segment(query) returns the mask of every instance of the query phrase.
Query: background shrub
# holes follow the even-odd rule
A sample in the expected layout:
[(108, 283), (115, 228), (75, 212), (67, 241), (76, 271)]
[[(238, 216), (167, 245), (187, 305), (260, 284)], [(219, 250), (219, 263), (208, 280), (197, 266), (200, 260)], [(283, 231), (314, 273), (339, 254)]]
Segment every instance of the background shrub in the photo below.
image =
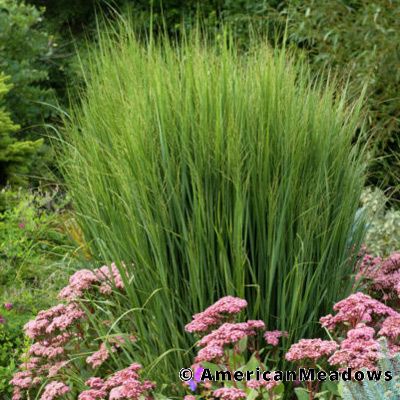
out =
[(297, 337), (312, 334), (318, 329), (316, 320), (350, 289), (349, 266), (358, 246), (363, 226), (352, 227), (363, 183), (363, 166), (356, 148), (351, 145), (357, 122), (358, 106), (349, 111), (344, 97), (332, 86), (326, 86), (309, 78), (306, 67), (289, 61), (284, 52), (272, 52), (266, 45), (241, 56), (233, 46), (204, 44), (198, 37), (177, 48), (171, 43), (139, 45), (128, 27), (118, 36), (102, 36), (99, 50), (85, 68), (87, 91), (67, 126), (66, 161), (63, 162), (65, 175), (83, 231), (95, 257), (108, 261), (123, 261), (128, 265), (135, 263), (127, 308), (144, 308), (150, 322), (137, 317), (136, 325), (147, 342), (148, 353), (142, 363), (147, 366), (162, 354), (170, 354), (169, 369), (183, 363), (176, 354), (171, 356), (171, 349), (186, 349), (190, 342), (182, 330), (192, 313), (201, 309), (217, 298), (230, 294), (248, 298), (255, 315), (265, 320), (269, 329), (287, 330)]
[(0, 185), (10, 182), (16, 183), (20, 183), (24, 181), (24, 176), (30, 169), (34, 156), (42, 145), (43, 141), (41, 139), (34, 141), (20, 141), (15, 137), (15, 133), (20, 127), (12, 121), (9, 114), (4, 106), (4, 97), (10, 89), (11, 85), (6, 84), (7, 77), (0, 74)]
[(378, 188), (367, 187), (363, 192), (361, 199), (362, 207), (361, 211), (368, 222), (366, 235), (364, 241), (369, 252), (377, 256), (385, 257), (400, 249), (400, 212), (392, 207), (387, 207), (388, 203), (388, 198), (383, 191)]

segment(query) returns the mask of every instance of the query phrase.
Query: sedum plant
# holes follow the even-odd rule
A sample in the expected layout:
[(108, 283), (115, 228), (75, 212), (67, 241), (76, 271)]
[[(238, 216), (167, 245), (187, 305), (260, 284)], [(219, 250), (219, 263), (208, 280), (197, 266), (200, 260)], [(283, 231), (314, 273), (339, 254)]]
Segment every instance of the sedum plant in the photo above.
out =
[(391, 371), (393, 379), (389, 380), (381, 379), (378, 381), (365, 380), (361, 383), (353, 381), (341, 382), (341, 392), (343, 400), (397, 400), (400, 396), (400, 380), (399, 376), (400, 366), (400, 353), (397, 353), (394, 357), (390, 357), (387, 355), (379, 361), (379, 370), (384, 371)]
[(285, 51), (274, 51), (265, 44), (256, 44), (245, 54), (238, 51), (233, 42), (223, 35), (218, 43), (211, 43), (196, 33), (178, 43), (150, 38), (145, 43), (139, 42), (125, 21), (113, 33), (100, 33), (99, 48), (83, 67), (87, 87), (66, 123), (66, 141), (61, 160), (65, 178), (77, 212), (80, 225), (95, 257), (106, 261), (126, 262), (133, 274), (127, 293), (126, 309), (145, 309), (145, 318), (135, 312), (136, 325), (149, 348), (142, 365), (158, 363), (154, 372), (159, 377), (187, 363), (190, 338), (182, 329), (192, 313), (204, 309), (206, 304), (228, 294), (248, 298), (253, 317), (265, 321), (269, 329), (287, 331), (295, 338), (315, 333), (320, 329), (315, 321), (350, 290), (352, 282), (349, 276), (363, 233), (363, 224), (352, 226), (364, 180), (364, 166), (361, 151), (353, 139), (359, 124), (360, 103), (350, 105), (343, 91), (334, 84), (312, 79), (306, 66), (294, 61)]

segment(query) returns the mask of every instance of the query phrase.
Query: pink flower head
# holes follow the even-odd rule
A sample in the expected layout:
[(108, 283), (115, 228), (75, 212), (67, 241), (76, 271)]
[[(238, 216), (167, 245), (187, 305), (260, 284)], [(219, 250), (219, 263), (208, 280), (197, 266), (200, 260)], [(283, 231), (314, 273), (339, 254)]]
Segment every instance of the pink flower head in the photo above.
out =
[(247, 301), (236, 297), (227, 296), (222, 298), (202, 312), (197, 314), (193, 315), (193, 320), (184, 327), (187, 332), (199, 332), (203, 333), (218, 325), (223, 322), (224, 318), (228, 315), (239, 314), (243, 309), (247, 307)]
[(247, 397), (245, 392), (239, 389), (235, 388), (221, 388), (213, 391), (213, 396), (217, 397), (215, 398), (220, 398), (224, 400), (235, 400), (246, 399), (246, 396)]
[(248, 320), (250, 321), (239, 323), (225, 323), (215, 330), (201, 339), (198, 344), (200, 346), (217, 345), (221, 346), (237, 342), (247, 336), (253, 336), (257, 334), (257, 330), (266, 328), (264, 322), (259, 320)]
[(56, 381), (52, 381), (46, 385), (43, 393), (40, 399), (43, 400), (52, 400), (58, 397), (62, 396), (70, 391), (70, 389), (68, 386), (61, 382)]
[(137, 380), (131, 380), (126, 382), (122, 385), (114, 388), (110, 391), (109, 398), (111, 400), (117, 400), (121, 399), (132, 400), (140, 400), (144, 398), (149, 398), (145, 396), (148, 392), (154, 388), (154, 384), (148, 381), (141, 382)]
[(26, 335), (32, 339), (58, 331), (65, 331), (86, 315), (76, 304), (71, 303), (67, 305), (60, 304), (44, 311), (40, 311), (37, 316), (36, 319), (25, 324), (24, 328)]
[(16, 372), (13, 376), (13, 378), (10, 382), (10, 384), (21, 389), (29, 389), (33, 384), (32, 372), (30, 371), (18, 371), (20, 372)]
[(109, 389), (122, 385), (127, 381), (132, 380), (139, 380), (139, 375), (138, 373), (142, 367), (141, 366), (141, 365), (137, 363), (133, 363), (128, 367), (122, 370), (116, 372), (110, 377), (109, 377), (105, 383), (104, 388)]
[(380, 335), (385, 336), (390, 339), (393, 340), (397, 339), (400, 335), (400, 315), (398, 316), (391, 316), (386, 319), (385, 320), (382, 324), (382, 326), (379, 332), (377, 333)]
[(381, 356), (380, 351), (380, 344), (374, 338), (375, 332), (373, 328), (368, 327), (361, 323), (347, 333), (347, 338), (341, 342), (340, 347), (328, 360), (331, 365), (339, 365), (343, 369), (348, 367), (357, 370), (364, 368), (371, 370), (376, 369), (377, 362)]
[(104, 294), (110, 294), (112, 291), (112, 284), (118, 289), (123, 289), (124, 287), (123, 281), (119, 271), (115, 264), (113, 262), (110, 267), (106, 266), (93, 270), (83, 269), (76, 272), (69, 278), (69, 284), (60, 291), (59, 298), (69, 300), (71, 300), (82, 297), (85, 292), (98, 286), (100, 292)]
[(284, 331), (275, 330), (273, 331), (266, 331), (264, 335), (264, 338), (269, 345), (276, 346), (279, 344), (279, 339), (282, 337), (288, 337), (288, 332)]
[(80, 393), (78, 397), (78, 400), (102, 400), (106, 398), (107, 394), (107, 392), (105, 390), (101, 389), (88, 389), (90, 390), (86, 390)]
[(222, 358), (224, 354), (224, 348), (218, 345), (208, 345), (199, 351), (196, 358), (195, 357), (195, 362), (200, 362), (218, 360)]
[(318, 339), (301, 339), (299, 342), (292, 345), (287, 353), (286, 352), (285, 358), (289, 361), (311, 360), (311, 361), (315, 362), (319, 359), (324, 356), (328, 356), (334, 352), (338, 346), (336, 342)]
[(400, 251), (392, 254), (387, 258), (383, 260), (379, 257), (374, 257), (367, 255), (364, 257), (361, 263), (359, 276), (367, 278), (370, 282), (369, 289), (382, 295), (384, 300), (395, 300), (399, 297), (400, 267)]
[(11, 303), (6, 303), (5, 302), (4, 307), (6, 310), (11, 310), (13, 308), (13, 304)]
[(21, 391), (18, 387), (14, 387), (13, 392), (12, 400), (22, 400), (22, 396)]
[(196, 400), (196, 397), (192, 395), (186, 395), (184, 398), (184, 400)]
[(345, 324), (347, 323), (354, 327), (359, 323), (364, 322), (371, 322), (374, 316), (395, 316), (399, 314), (391, 308), (367, 295), (360, 292), (358, 292), (335, 304), (333, 308), (337, 313), (334, 317), (330, 314), (320, 319), (322, 326), (330, 330), (334, 329), (339, 324)]
[(241, 323), (225, 323), (218, 328), (202, 338), (198, 343), (198, 346), (204, 346), (204, 348), (199, 351), (197, 357), (195, 358), (195, 362), (218, 360), (224, 355), (224, 346), (235, 343), (247, 336), (253, 336), (257, 334), (257, 330), (266, 328), (264, 322), (259, 320), (251, 320)]
[(25, 224), (21, 222), (21, 223), (18, 224), (18, 226), (20, 229), (24, 229), (25, 228)]
[(268, 391), (271, 390), (280, 384), (279, 380), (275, 380), (274, 378), (275, 376), (275, 372), (270, 372), (272, 373), (267, 374), (266, 378), (268, 379), (264, 380), (265, 379), (256, 380), (254, 379), (247, 381), (246, 386), (249, 388), (256, 389), (264, 388)]
[(99, 389), (103, 388), (105, 382), (104, 381), (104, 380), (98, 377), (91, 377), (84, 383), (91, 388), (95, 389)]
[(95, 352), (90, 356), (89, 355), (86, 359), (86, 363), (92, 366), (92, 368), (96, 368), (103, 364), (109, 357), (109, 352), (105, 344), (101, 343), (99, 350)]

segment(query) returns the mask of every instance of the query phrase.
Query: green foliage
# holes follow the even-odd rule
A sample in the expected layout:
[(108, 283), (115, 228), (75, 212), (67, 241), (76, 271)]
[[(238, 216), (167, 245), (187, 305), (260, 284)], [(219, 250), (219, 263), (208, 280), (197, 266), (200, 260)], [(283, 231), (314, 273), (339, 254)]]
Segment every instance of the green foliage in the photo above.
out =
[[(9, 382), (19, 363), (19, 356), (28, 344), (24, 338), (22, 326), (42, 309), (54, 305), (58, 289), (66, 282), (68, 274), (75, 269), (74, 252), (74, 247), (64, 226), (64, 220), (68, 217), (64, 210), (66, 202), (57, 192), (39, 193), (41, 192), (14, 191), (4, 188), (0, 193), (0, 313), (5, 319), (5, 324), (0, 324), (0, 393), (5, 395), (11, 392)], [(13, 310), (8, 311), (2, 306), (6, 303), (13, 303)]]
[(48, 117), (52, 109), (38, 102), (53, 102), (53, 90), (47, 85), (49, 64), (53, 52), (52, 39), (41, 27), (43, 11), (21, 1), (5, 0), (0, 0), (0, 44), (0, 69), (10, 76), (13, 86), (6, 98), (6, 106), (12, 113), (12, 119), (32, 133), (38, 131), (37, 125), (42, 123), (43, 118)]
[(135, 323), (145, 341), (143, 365), (149, 365), (160, 356), (157, 372), (159, 378), (186, 364), (177, 349), (188, 349), (190, 341), (182, 331), (192, 314), (222, 296), (232, 294), (248, 299), (255, 316), (265, 320), (268, 327), (289, 331), (295, 338), (315, 334), (319, 327), (315, 321), (329, 310), (334, 302), (346, 295), (352, 284), (348, 276), (361, 236), (362, 224), (353, 233), (352, 226), (363, 184), (363, 165), (352, 139), (358, 122), (358, 105), (351, 111), (336, 87), (310, 81), (306, 66), (294, 63), (284, 52), (273, 52), (265, 45), (243, 54), (237, 53), (235, 46), (207, 45), (199, 39), (188, 39), (176, 50), (170, 42), (140, 46), (128, 28), (117, 37), (102, 35), (100, 49), (85, 67), (87, 91), (67, 126), (68, 143), (65, 147), (64, 172), (84, 234), (96, 257), (108, 261), (135, 263), (133, 280), (129, 288), (126, 309), (144, 309), (145, 319), (138, 315)]
[(400, 56), (399, 46), (400, 38), (400, 2), (390, 0), (336, 0), (323, 2), (315, 0), (296, 1), (292, 0), (282, 13), (284, 20), (288, 15), (288, 39), (307, 51), (314, 70), (318, 71), (325, 66), (350, 75), (350, 90), (352, 95), (357, 97), (363, 86), (367, 83), (367, 121), (374, 137), (371, 144), (376, 151), (376, 161), (371, 165), (369, 183), (387, 188), (392, 192), (399, 190), (400, 163), (397, 155), (400, 151), (400, 120), (399, 116), (400, 102), (400, 74), (399, 70)]
[(13, 123), (8, 113), (3, 106), (3, 99), (12, 86), (5, 84), (7, 77), (0, 74), (0, 185), (9, 182), (20, 183), (24, 180), (24, 176), (29, 170), (34, 156), (42, 145), (43, 141), (42, 139), (34, 141), (20, 141), (13, 135), (20, 127)]
[(353, 381), (341, 382), (343, 400), (398, 400), (400, 397), (400, 353), (398, 353), (393, 357), (389, 357), (386, 350), (386, 357), (380, 360), (378, 370), (383, 371), (390, 371), (392, 376), (392, 380), (386, 380), (382, 377), (379, 381), (371, 381), (367, 379), (361, 383)]
[(19, 363), (19, 359), (21, 355), (26, 349), (28, 342), (23, 333), (21, 328), (31, 315), (20, 315), (17, 309), (13, 309), (9, 311), (5, 310), (2, 303), (0, 306), (0, 312), (6, 321), (0, 325), (0, 392), (5, 400), (11, 398), (12, 391), (9, 382), (16, 371)]
[[(72, 248), (68, 241), (67, 234), (62, 229), (63, 205), (56, 202), (56, 193), (30, 193), (22, 190), (15, 192), (8, 190), (3, 190), (0, 194), (0, 205), (5, 208), (0, 209), (0, 286), (16, 287), (20, 284), (34, 286), (42, 285), (52, 278), (49, 274), (51, 269), (56, 269), (51, 264), (63, 258)], [(52, 211), (46, 207), (55, 207)], [(59, 277), (64, 275), (58, 273)]]
[(400, 249), (400, 211), (393, 208), (387, 208), (388, 200), (383, 191), (377, 188), (368, 187), (364, 191), (361, 199), (363, 207), (362, 211), (365, 215), (368, 222), (365, 243), (369, 252), (382, 257), (388, 256), (392, 253)]

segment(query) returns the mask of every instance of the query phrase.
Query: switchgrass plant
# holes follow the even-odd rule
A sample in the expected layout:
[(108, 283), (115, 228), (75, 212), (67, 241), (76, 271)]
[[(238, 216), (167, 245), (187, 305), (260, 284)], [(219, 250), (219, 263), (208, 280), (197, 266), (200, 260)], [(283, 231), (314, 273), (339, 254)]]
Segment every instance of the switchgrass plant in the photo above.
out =
[(349, 292), (352, 282), (350, 275), (364, 229), (362, 223), (352, 226), (364, 181), (363, 155), (352, 136), (359, 127), (360, 103), (349, 105), (344, 92), (332, 82), (312, 79), (305, 65), (293, 60), (286, 50), (273, 50), (264, 43), (255, 45), (245, 54), (239, 52), (227, 35), (215, 44), (196, 33), (177, 44), (166, 39), (139, 41), (126, 23), (117, 29), (99, 34), (99, 47), (83, 66), (86, 87), (66, 124), (66, 140), (62, 157), (64, 174), (83, 232), (95, 256), (104, 261), (124, 262), (131, 274), (122, 311), (134, 315), (136, 330), (143, 339), (143, 356), (138, 360), (160, 376), (173, 375), (190, 360), (189, 349), (191, 341), (183, 329), (193, 313), (203, 309), (222, 296), (235, 295), (249, 300), (250, 317), (264, 319), (268, 328), (290, 331), (290, 340), (316, 334), (318, 318)]

